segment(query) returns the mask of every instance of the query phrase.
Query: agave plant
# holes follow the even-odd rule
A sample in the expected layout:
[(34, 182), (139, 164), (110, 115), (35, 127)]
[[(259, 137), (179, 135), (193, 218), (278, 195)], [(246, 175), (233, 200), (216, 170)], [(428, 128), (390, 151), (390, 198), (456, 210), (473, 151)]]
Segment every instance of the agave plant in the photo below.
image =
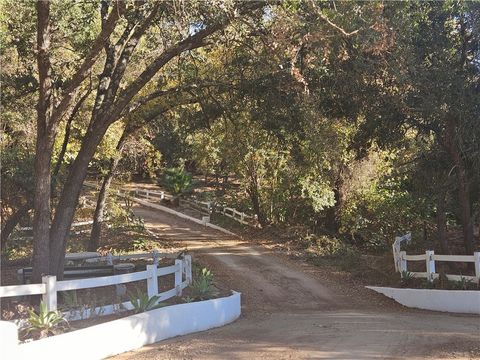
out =
[(150, 297), (144, 292), (137, 288), (136, 289), (136, 293), (128, 293), (130, 302), (134, 308), (135, 313), (141, 313), (147, 311), (156, 309), (164, 306), (165, 304), (157, 303), (160, 297), (156, 295)]
[(200, 300), (208, 299), (214, 295), (213, 274), (211, 271), (204, 267), (198, 274), (192, 283), (191, 288), (193, 298)]
[(63, 330), (64, 330), (65, 326), (69, 325), (67, 320), (63, 317), (61, 313), (57, 311), (48, 311), (46, 304), (42, 301), (40, 304), (38, 314), (32, 310), (28, 309), (29, 316), (28, 321), (28, 325), (24, 331), (24, 336), (32, 335), (36, 338), (43, 338), (52, 335), (54, 335)]

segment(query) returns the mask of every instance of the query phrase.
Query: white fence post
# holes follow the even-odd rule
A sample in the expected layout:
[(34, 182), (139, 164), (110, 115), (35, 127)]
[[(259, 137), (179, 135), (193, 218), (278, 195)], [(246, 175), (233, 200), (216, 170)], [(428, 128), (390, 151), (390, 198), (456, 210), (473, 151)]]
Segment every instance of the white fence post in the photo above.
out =
[(42, 283), (44, 283), (46, 292), (42, 295), (42, 299), (46, 306), (48, 311), (56, 311), (57, 309), (57, 297), (56, 280), (56, 276), (43, 276), (42, 279)]
[(475, 276), (477, 277), (477, 281), (480, 285), (480, 252), (474, 252), (474, 258), (475, 272)]
[(106, 261), (108, 265), (113, 265), (113, 255), (109, 252), (106, 257)]
[(399, 256), (400, 254), (400, 259), (399, 263), (400, 267), (399, 271), (402, 272), (406, 272), (407, 270), (407, 260), (405, 259), (406, 253), (406, 251), (400, 251)]
[(165, 195), (164, 194), (163, 190), (160, 194), (160, 199), (163, 200)]
[(202, 222), (204, 226), (207, 226), (207, 223), (210, 223), (210, 216), (202, 216)]
[(154, 265), (158, 265), (159, 261), (159, 254), (157, 250), (153, 250), (153, 263)]
[(192, 284), (192, 260), (191, 255), (185, 255), (184, 258), (185, 267), (184, 272), (185, 272), (186, 280), (188, 284)]
[(182, 292), (181, 284), (182, 282), (183, 262), (182, 260), (178, 259), (176, 259), (175, 262), (176, 269), (175, 274), (175, 283), (174, 283), (177, 294), (177, 296), (181, 296)]
[(425, 252), (426, 256), (426, 264), (427, 280), (429, 281), (433, 281), (435, 272), (435, 268), (434, 251), (432, 250), (428, 250)]
[(149, 192), (147, 189), (146, 194), (146, 198), (148, 201), (149, 197)]
[(147, 290), (148, 296), (150, 299), (150, 297), (158, 295), (158, 284), (157, 265), (148, 265), (147, 264), (146, 269), (148, 273), (147, 284)]

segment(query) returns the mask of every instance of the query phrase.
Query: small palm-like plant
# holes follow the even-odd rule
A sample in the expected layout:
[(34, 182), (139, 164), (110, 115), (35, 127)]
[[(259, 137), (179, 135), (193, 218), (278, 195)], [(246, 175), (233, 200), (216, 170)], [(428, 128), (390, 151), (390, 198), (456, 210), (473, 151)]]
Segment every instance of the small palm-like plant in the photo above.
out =
[(54, 335), (63, 330), (64, 330), (65, 326), (68, 326), (68, 321), (64, 318), (60, 312), (56, 311), (48, 311), (46, 304), (42, 301), (40, 304), (38, 314), (32, 310), (28, 309), (29, 316), (28, 321), (28, 325), (24, 332), (24, 336), (32, 335), (36, 338), (43, 338), (52, 335)]
[(164, 306), (164, 304), (157, 304), (160, 297), (156, 295), (151, 297), (150, 297), (144, 292), (137, 288), (136, 289), (136, 293), (130, 293), (129, 291), (129, 296), (130, 302), (134, 308), (135, 313), (140, 313), (159, 308)]
[(190, 191), (192, 187), (192, 175), (183, 169), (184, 168), (178, 167), (180, 168), (170, 168), (165, 170), (163, 177), (163, 184), (167, 189), (169, 191), (174, 195), (179, 195), (186, 192)]

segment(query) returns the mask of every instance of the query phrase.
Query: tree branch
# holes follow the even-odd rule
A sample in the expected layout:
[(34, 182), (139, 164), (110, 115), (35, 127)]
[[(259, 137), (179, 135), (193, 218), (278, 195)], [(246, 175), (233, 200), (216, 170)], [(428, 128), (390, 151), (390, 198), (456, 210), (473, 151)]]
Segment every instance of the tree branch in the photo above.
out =
[(128, 85), (126, 89), (120, 94), (115, 102), (111, 107), (113, 110), (109, 116), (108, 122), (112, 123), (119, 118), (123, 110), (137, 93), (147, 84), (156, 73), (174, 57), (186, 51), (195, 49), (204, 46), (204, 40), (214, 33), (224, 28), (237, 16), (241, 16), (248, 12), (260, 8), (266, 4), (263, 2), (252, 2), (245, 2), (242, 7), (237, 13), (240, 15), (230, 16), (197, 32), (172, 46), (166, 50), (158, 57), (142, 72), (138, 78)]
[(125, 11), (125, 3), (122, 1), (116, 1), (108, 17), (105, 21), (101, 31), (95, 40), (89, 53), (86, 57), (82, 64), (70, 81), (65, 89), (63, 98), (53, 112), (49, 124), (50, 131), (54, 131), (62, 117), (63, 117), (68, 110), (74, 98), (76, 90), (87, 76), (90, 70), (111, 34), (114, 30), (119, 19)]
[(125, 72), (131, 56), (133, 53), (140, 39), (148, 28), (159, 10), (161, 2), (156, 2), (152, 10), (142, 23), (136, 28), (131, 36), (128, 40), (119, 57), (115, 64), (111, 79), (111, 84), (107, 90), (105, 102), (106, 104), (110, 104), (114, 99), (121, 81)]
[(346, 37), (350, 37), (356, 34), (361, 30), (359, 29), (355, 30), (351, 32), (348, 32), (342, 28), (331, 21), (327, 16), (323, 14), (316, 4), (314, 0), (310, 0), (311, 7), (313, 8), (317, 16), (318, 16), (325, 22), (344, 36)]
[(71, 125), (77, 113), (86, 99), (92, 91), (91, 83), (89, 87), (85, 93), (79, 100), (73, 109), (66, 123), (65, 128), (65, 134), (61, 149), (55, 166), (52, 175), (53, 179), (52, 184), (52, 188), (55, 188), (56, 178), (59, 172), (61, 165), (63, 162), (66, 151), (70, 137)]

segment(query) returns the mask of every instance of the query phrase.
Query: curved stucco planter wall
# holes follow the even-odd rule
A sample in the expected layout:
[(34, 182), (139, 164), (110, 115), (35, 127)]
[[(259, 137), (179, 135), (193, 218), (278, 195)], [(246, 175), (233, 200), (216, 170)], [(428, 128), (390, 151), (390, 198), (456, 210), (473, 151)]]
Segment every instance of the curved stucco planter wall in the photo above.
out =
[(144, 346), (162, 340), (225, 325), (237, 319), (241, 314), (240, 293), (235, 292), (231, 296), (222, 298), (170, 306), (127, 317), (87, 328), (19, 345), (15, 347), (10, 347), (10, 354), (3, 353), (4, 346), (2, 338), (2, 359), (76, 359), (81, 360), (101, 359)]
[(448, 290), (420, 289), (377, 287), (368, 286), (366, 287), (393, 299), (404, 306), (415, 308), (438, 311), (456, 313), (463, 313), (480, 314), (480, 291)]

